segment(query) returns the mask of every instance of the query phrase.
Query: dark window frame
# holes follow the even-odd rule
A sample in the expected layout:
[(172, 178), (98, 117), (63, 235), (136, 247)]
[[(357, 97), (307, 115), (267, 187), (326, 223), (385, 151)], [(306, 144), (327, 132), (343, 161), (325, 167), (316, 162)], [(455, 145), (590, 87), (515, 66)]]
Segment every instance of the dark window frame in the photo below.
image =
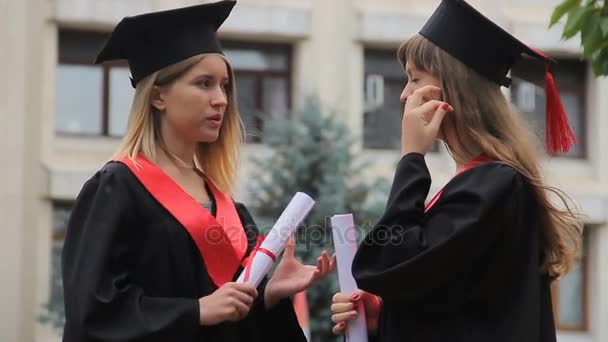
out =
[[(255, 78), (254, 112), (254, 118), (255, 130), (254, 134), (248, 134), (246, 138), (246, 143), (251, 144), (256, 144), (263, 143), (264, 125), (265, 117), (260, 117), (260, 114), (265, 115), (264, 100), (264, 89), (263, 84), (265, 78), (278, 77), (284, 77), (287, 83), (287, 94), (288, 118), (290, 118), (293, 107), (293, 97), (292, 93), (293, 87), (293, 45), (288, 43), (263, 43), (227, 40), (221, 44), (224, 50), (252, 50), (265, 51), (280, 50), (285, 53), (287, 60), (287, 65), (285, 70), (258, 70), (245, 68), (240, 69), (233, 65), (232, 66), (236, 79), (237, 93), (240, 88), (238, 80), (239, 75), (251, 77)], [(228, 52), (228, 59), (230, 57)]]
[[(121, 138), (121, 135), (110, 135), (110, 115), (109, 111), (110, 91), (110, 71), (115, 68), (128, 69), (128, 65), (126, 61), (113, 61), (97, 65), (93, 64), (93, 55), (98, 51), (92, 51), (96, 45), (100, 44), (105, 40), (109, 33), (94, 31), (65, 28), (58, 28), (58, 58), (57, 65), (82, 66), (102, 69), (102, 81), (100, 89), (101, 93), (101, 130), (95, 133), (75, 132), (64, 131), (54, 126), (55, 133), (62, 136), (73, 137), (100, 137)], [(76, 40), (81, 39), (88, 44), (85, 46), (78, 46), (76, 51), (74, 45), (64, 48), (71, 51), (63, 51), (62, 46), (63, 37)], [(71, 44), (72, 42), (66, 43)]]
[[(396, 76), (392, 76), (388, 77), (383, 75), (384, 82), (385, 86), (390, 83), (392, 85), (400, 84), (403, 89), (406, 81), (407, 83), (407, 78), (401, 78)], [(365, 145), (365, 139), (364, 137), (362, 143), (364, 150), (377, 151), (392, 151), (399, 147), (374, 147)], [(364, 74), (364, 83), (369, 75), (372, 75), (376, 73), (371, 73), (366, 71)], [(363, 123), (363, 137), (365, 136), (365, 120)], [(364, 111), (366, 110), (364, 109), (363, 115), (368, 114), (373, 112)], [(401, 108), (403, 111), (403, 104)], [(395, 115), (399, 115), (396, 112)]]
[(101, 130), (97, 133), (72, 132), (59, 130), (55, 126), (55, 132), (60, 135), (64, 136), (83, 137), (100, 137), (121, 138), (123, 135), (114, 135), (110, 134), (110, 115), (109, 111), (110, 91), (110, 73), (112, 69), (121, 68), (128, 68), (127, 62), (109, 62), (102, 65), (93, 65), (85, 63), (69, 62), (64, 62), (60, 65), (69, 65), (93, 67), (97, 67), (102, 70), (101, 99)]
[[(71, 212), (76, 202), (72, 200), (52, 200), (51, 203), (53, 219), (52, 222), (54, 225), (54, 217), (56, 209), (60, 209), (64, 210), (67, 209)], [(65, 229), (60, 232), (55, 231), (55, 227), (52, 227), (52, 241), (56, 242), (58, 241), (62, 241), (65, 239), (66, 231)]]
[[(581, 282), (582, 282), (581, 287), (582, 293), (581, 297), (582, 303), (582, 316), (581, 323), (577, 325), (564, 325), (560, 323), (559, 316), (560, 308), (559, 297), (560, 285), (559, 281), (555, 281), (552, 285), (551, 289), (553, 305), (555, 326), (557, 330), (567, 332), (587, 332), (589, 328), (589, 268), (588, 245), (589, 241), (588, 236), (583, 237), (582, 253), (579, 260), (582, 277)], [(585, 226), (584, 231), (588, 231), (589, 226)]]
[[(383, 57), (394, 58), (397, 62), (397, 48), (393, 49), (370, 47), (364, 47), (364, 56), (363, 60), (364, 64), (364, 86), (367, 76), (378, 73), (369, 72), (365, 62), (367, 56), (374, 58), (385, 58)], [(401, 89), (403, 89), (407, 83), (407, 77), (403, 70), (400, 74), (382, 75), (385, 85), (388, 84), (395, 85), (399, 84)], [(375, 147), (365, 146), (365, 139), (362, 143), (364, 150), (375, 151), (393, 151), (400, 148), (398, 147)], [(429, 151), (431, 153), (435, 153), (439, 152), (439, 141), (435, 141), (432, 145)], [(403, 114), (404, 105), (401, 104), (401, 117)], [(364, 124), (362, 135), (365, 136), (365, 126)], [(363, 115), (370, 113), (364, 110)], [(399, 113), (395, 113), (397, 116)]]
[[(65, 323), (63, 299), (64, 299), (63, 291), (61, 263), (61, 256), (64, 245), (66, 235), (69, 222), (69, 218), (75, 206), (75, 201), (71, 200), (50, 200), (51, 210), (51, 244), (49, 252), (50, 261), (49, 284), (49, 292), (47, 300), (45, 316), (49, 316), (49, 323), (53, 325), (57, 328), (61, 329)], [(57, 231), (56, 220), (58, 211), (68, 211), (68, 217), (63, 218), (61, 229)]]
[[(64, 28), (58, 28), (59, 41), (58, 65), (74, 65), (100, 68), (102, 72), (101, 97), (101, 128), (99, 132), (94, 133), (74, 132), (64, 131), (55, 127), (55, 133), (62, 136), (83, 137), (101, 137), (120, 138), (123, 136), (110, 134), (110, 73), (115, 68), (128, 68), (128, 64), (124, 61), (107, 62), (100, 65), (93, 64), (94, 54), (98, 51), (93, 51), (94, 47), (107, 39), (107, 33), (102, 32)], [(287, 61), (286, 70), (268, 70), (240, 69), (232, 65), (236, 80), (238, 94), (238, 74), (255, 78), (254, 119), (256, 133), (247, 138), (247, 143), (262, 143), (263, 127), (265, 118), (258, 115), (264, 113), (264, 80), (271, 77), (284, 78), (287, 84), (287, 94), (288, 118), (290, 117), (293, 104), (293, 45), (288, 43), (264, 43), (233, 41), (228, 40), (222, 43), (223, 49), (266, 51), (278, 51), (285, 54)], [(63, 48), (61, 39), (72, 39)]]

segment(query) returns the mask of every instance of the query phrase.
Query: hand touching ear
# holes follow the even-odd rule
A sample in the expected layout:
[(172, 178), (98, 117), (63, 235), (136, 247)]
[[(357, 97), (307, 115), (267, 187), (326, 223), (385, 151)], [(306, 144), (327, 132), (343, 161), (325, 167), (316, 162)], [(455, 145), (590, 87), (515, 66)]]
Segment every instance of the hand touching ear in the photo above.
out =
[(414, 152), (424, 154), (428, 151), (436, 138), (440, 128), (443, 119), (447, 113), (454, 110), (449, 104), (436, 100), (431, 100), (425, 101), (425, 98), (431, 98), (440, 88), (428, 85), (417, 90), (409, 96), (406, 102), (402, 122), (402, 141), (401, 148), (402, 156), (406, 154)]

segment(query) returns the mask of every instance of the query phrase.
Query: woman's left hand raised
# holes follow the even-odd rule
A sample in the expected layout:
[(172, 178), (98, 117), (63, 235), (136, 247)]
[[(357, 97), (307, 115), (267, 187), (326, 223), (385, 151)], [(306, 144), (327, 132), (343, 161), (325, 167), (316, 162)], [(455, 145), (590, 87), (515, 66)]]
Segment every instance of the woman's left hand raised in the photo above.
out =
[(270, 308), (275, 304), (282, 299), (303, 291), (328, 274), (335, 268), (336, 260), (335, 254), (330, 258), (327, 252), (323, 251), (317, 259), (317, 266), (303, 264), (295, 258), (295, 240), (291, 236), (286, 247), (281, 260), (277, 266), (265, 289), (264, 298), (266, 308)]

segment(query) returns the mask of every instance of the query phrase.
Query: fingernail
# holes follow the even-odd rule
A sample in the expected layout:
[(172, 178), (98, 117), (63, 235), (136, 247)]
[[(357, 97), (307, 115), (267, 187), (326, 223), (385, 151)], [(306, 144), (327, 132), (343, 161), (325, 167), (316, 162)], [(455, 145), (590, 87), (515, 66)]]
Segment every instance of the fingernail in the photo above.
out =
[(446, 111), (451, 109), (451, 106), (449, 104), (445, 103), (444, 102), (441, 106), (442, 109), (446, 110)]
[(352, 300), (356, 301), (360, 299), (360, 295), (356, 293), (354, 293), (351, 297)]
[(339, 325), (342, 329), (345, 325), (345, 323), (344, 322), (340, 322)]

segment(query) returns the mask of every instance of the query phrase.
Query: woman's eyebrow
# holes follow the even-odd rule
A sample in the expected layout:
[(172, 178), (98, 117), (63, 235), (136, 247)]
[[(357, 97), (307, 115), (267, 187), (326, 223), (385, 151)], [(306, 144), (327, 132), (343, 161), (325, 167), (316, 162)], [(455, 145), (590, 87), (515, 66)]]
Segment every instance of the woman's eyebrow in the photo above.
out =
[(223, 82), (227, 82), (229, 81), (229, 77), (228, 76), (224, 76), (216, 77), (218, 76), (213, 74), (213, 73), (204, 72), (194, 76), (193, 79), (200, 79), (202, 78), (215, 79), (213, 80), (218, 79)]

